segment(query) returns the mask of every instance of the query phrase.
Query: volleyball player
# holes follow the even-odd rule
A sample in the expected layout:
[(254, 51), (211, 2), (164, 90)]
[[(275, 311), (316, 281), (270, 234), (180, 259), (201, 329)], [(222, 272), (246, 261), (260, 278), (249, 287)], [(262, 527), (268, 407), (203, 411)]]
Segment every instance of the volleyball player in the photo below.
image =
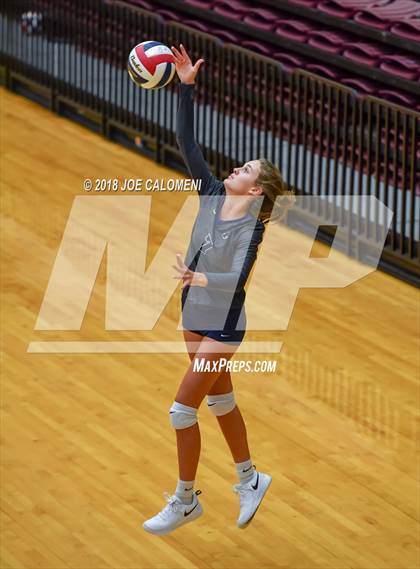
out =
[[(195, 221), (185, 264), (178, 253), (176, 259), (177, 278), (182, 280), (182, 314), (183, 332), (191, 362), (177, 392), (169, 413), (171, 425), (175, 429), (177, 442), (179, 477), (174, 495), (164, 494), (168, 503), (157, 515), (144, 522), (143, 527), (149, 532), (162, 535), (198, 518), (203, 512), (198, 496), (202, 491), (194, 489), (201, 445), (200, 431), (197, 420), (197, 410), (206, 395), (208, 408), (216, 417), (233, 457), (239, 482), (232, 487), (240, 499), (240, 511), (237, 526), (244, 529), (253, 518), (271, 482), (271, 476), (257, 470), (251, 459), (244, 420), (235, 401), (230, 371), (195, 371), (193, 367), (194, 358), (203, 357), (212, 364), (222, 357), (230, 359), (245, 335), (246, 324), (244, 287), (257, 255), (258, 247), (262, 240), (266, 223), (274, 219), (281, 220), (294, 201), (293, 195), (288, 191), (278, 168), (265, 159), (251, 160), (236, 169), (221, 182), (211, 172), (194, 137), (194, 114), (193, 101), (195, 77), (204, 60), (200, 59), (193, 65), (182, 43), (179, 50), (173, 47), (176, 69), (180, 81), (179, 92), (180, 101), (177, 116), (177, 142), (192, 179), (201, 179), (199, 215)], [(286, 204), (275, 204), (276, 197), (286, 195)]]

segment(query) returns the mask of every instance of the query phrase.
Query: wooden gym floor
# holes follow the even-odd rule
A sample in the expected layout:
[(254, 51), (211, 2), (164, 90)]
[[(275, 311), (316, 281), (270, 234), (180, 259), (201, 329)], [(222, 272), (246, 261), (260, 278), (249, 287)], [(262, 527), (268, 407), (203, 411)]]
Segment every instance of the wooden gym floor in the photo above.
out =
[[(136, 178), (141, 170), (158, 179), (180, 176), (28, 101), (2, 89), (2, 147), (1, 174), (2, 198), (2, 413), (1, 568), (147, 569), (151, 568), (418, 569), (417, 520), (419, 505), (417, 447), (419, 407), (419, 295), (413, 287), (378, 271), (343, 289), (301, 289), (287, 331), (255, 334), (255, 338), (272, 338), (284, 342), (281, 353), (262, 357), (278, 361), (277, 373), (233, 373), (236, 398), (246, 421), (253, 460), (258, 469), (273, 474), (273, 484), (251, 525), (244, 532), (236, 527), (238, 500), (231, 487), (236, 481), (233, 461), (214, 417), (202, 405), (199, 414), (203, 448), (195, 487), (202, 490), (203, 517), (163, 538), (145, 533), (140, 524), (164, 506), (162, 491), (173, 492), (177, 478), (175, 435), (169, 424), (168, 409), (189, 362), (187, 354), (28, 354), (28, 343), (39, 340), (143, 339), (140, 332), (114, 334), (103, 330), (105, 270), (102, 265), (81, 332), (34, 332), (36, 319), (74, 197), (83, 194), (83, 178)], [(176, 212), (167, 210), (168, 194), (154, 194), (148, 258), (152, 259)], [(179, 316), (179, 288), (161, 326), (146, 337), (182, 340), (181, 331), (169, 332)], [(173, 207), (181, 206), (183, 196), (171, 195)]]

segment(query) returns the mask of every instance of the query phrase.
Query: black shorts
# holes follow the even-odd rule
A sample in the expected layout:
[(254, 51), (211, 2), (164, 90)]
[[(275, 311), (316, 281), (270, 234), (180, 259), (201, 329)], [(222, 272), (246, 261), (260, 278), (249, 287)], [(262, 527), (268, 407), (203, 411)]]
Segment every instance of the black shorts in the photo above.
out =
[(207, 331), (205, 330), (190, 330), (190, 331), (200, 335), (205, 336), (224, 343), (234, 345), (239, 345), (242, 341), (245, 334), (245, 330), (239, 330), (228, 333), (224, 330), (220, 331), (212, 330)]
[[(185, 300), (188, 286), (183, 288), (181, 297), (182, 311), (182, 322), (184, 328), (199, 335), (208, 337), (227, 344), (238, 345), (242, 342), (246, 332), (246, 314), (243, 306), (240, 308), (230, 308), (226, 320), (225, 324), (222, 330), (218, 330), (212, 329), (208, 330), (204, 329), (195, 329), (194, 322), (198, 322), (197, 318), (192, 317), (191, 310), (184, 310)], [(200, 309), (200, 321), (206, 322), (206, 316), (211, 319), (217, 309), (210, 307), (204, 307)]]

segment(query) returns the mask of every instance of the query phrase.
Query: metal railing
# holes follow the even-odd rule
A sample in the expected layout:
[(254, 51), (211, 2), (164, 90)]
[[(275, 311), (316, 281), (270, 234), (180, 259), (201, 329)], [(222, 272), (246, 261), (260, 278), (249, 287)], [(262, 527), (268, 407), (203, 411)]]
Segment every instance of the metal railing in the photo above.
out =
[[(412, 282), (417, 282), (420, 260), (419, 236), (420, 184), (419, 172), (420, 156), (419, 140), (420, 114), (379, 99), (358, 96), (351, 89), (304, 71), (286, 73), (277, 62), (178, 23), (164, 21), (158, 16), (119, 1), (83, 0), (18, 0), (12, 4), (0, 0), (1, 64), (5, 72), (7, 86), (36, 98), (56, 111), (80, 121), (110, 137), (139, 148), (161, 162), (182, 168), (175, 135), (177, 99), (177, 79), (163, 89), (152, 91), (138, 88), (129, 78), (126, 69), (127, 56), (134, 44), (149, 39), (155, 39), (168, 45), (185, 43), (193, 59), (204, 57), (205, 63), (196, 85), (196, 134), (208, 162), (217, 176), (224, 177), (235, 166), (248, 160), (265, 157), (278, 165), (287, 183), (301, 194), (300, 208), (303, 218), (322, 225), (325, 240), (332, 235), (336, 224), (346, 225), (348, 238), (342, 249), (361, 260), (370, 243), (384, 242), (380, 267)], [(42, 25), (30, 31), (22, 26), (22, 15), (30, 11), (42, 14)], [(372, 211), (369, 199), (365, 207), (353, 196), (377, 197)], [(389, 228), (380, 202), (393, 212)], [(315, 206), (311, 196), (320, 197)]]

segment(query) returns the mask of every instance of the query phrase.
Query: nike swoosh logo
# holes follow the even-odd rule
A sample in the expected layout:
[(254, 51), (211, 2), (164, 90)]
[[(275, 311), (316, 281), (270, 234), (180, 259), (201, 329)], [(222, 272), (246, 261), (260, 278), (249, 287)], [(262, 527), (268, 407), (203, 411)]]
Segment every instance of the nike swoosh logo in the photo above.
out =
[(188, 488), (190, 489), (186, 488), (183, 490), (188, 491), (192, 490), (192, 488)]
[(197, 503), (192, 510), (188, 511), (190, 512), (184, 511), (184, 516), (188, 516), (198, 505), (198, 501)]
[(245, 470), (242, 470), (242, 472), (246, 472), (250, 470), (252, 467), (252, 466), (247, 469)]
[(212, 406), (216, 404), (217, 403), (208, 403), (208, 406)]
[(259, 476), (259, 472), (257, 475), (257, 480), (255, 485), (251, 485), (254, 490), (256, 490), (258, 488)]

